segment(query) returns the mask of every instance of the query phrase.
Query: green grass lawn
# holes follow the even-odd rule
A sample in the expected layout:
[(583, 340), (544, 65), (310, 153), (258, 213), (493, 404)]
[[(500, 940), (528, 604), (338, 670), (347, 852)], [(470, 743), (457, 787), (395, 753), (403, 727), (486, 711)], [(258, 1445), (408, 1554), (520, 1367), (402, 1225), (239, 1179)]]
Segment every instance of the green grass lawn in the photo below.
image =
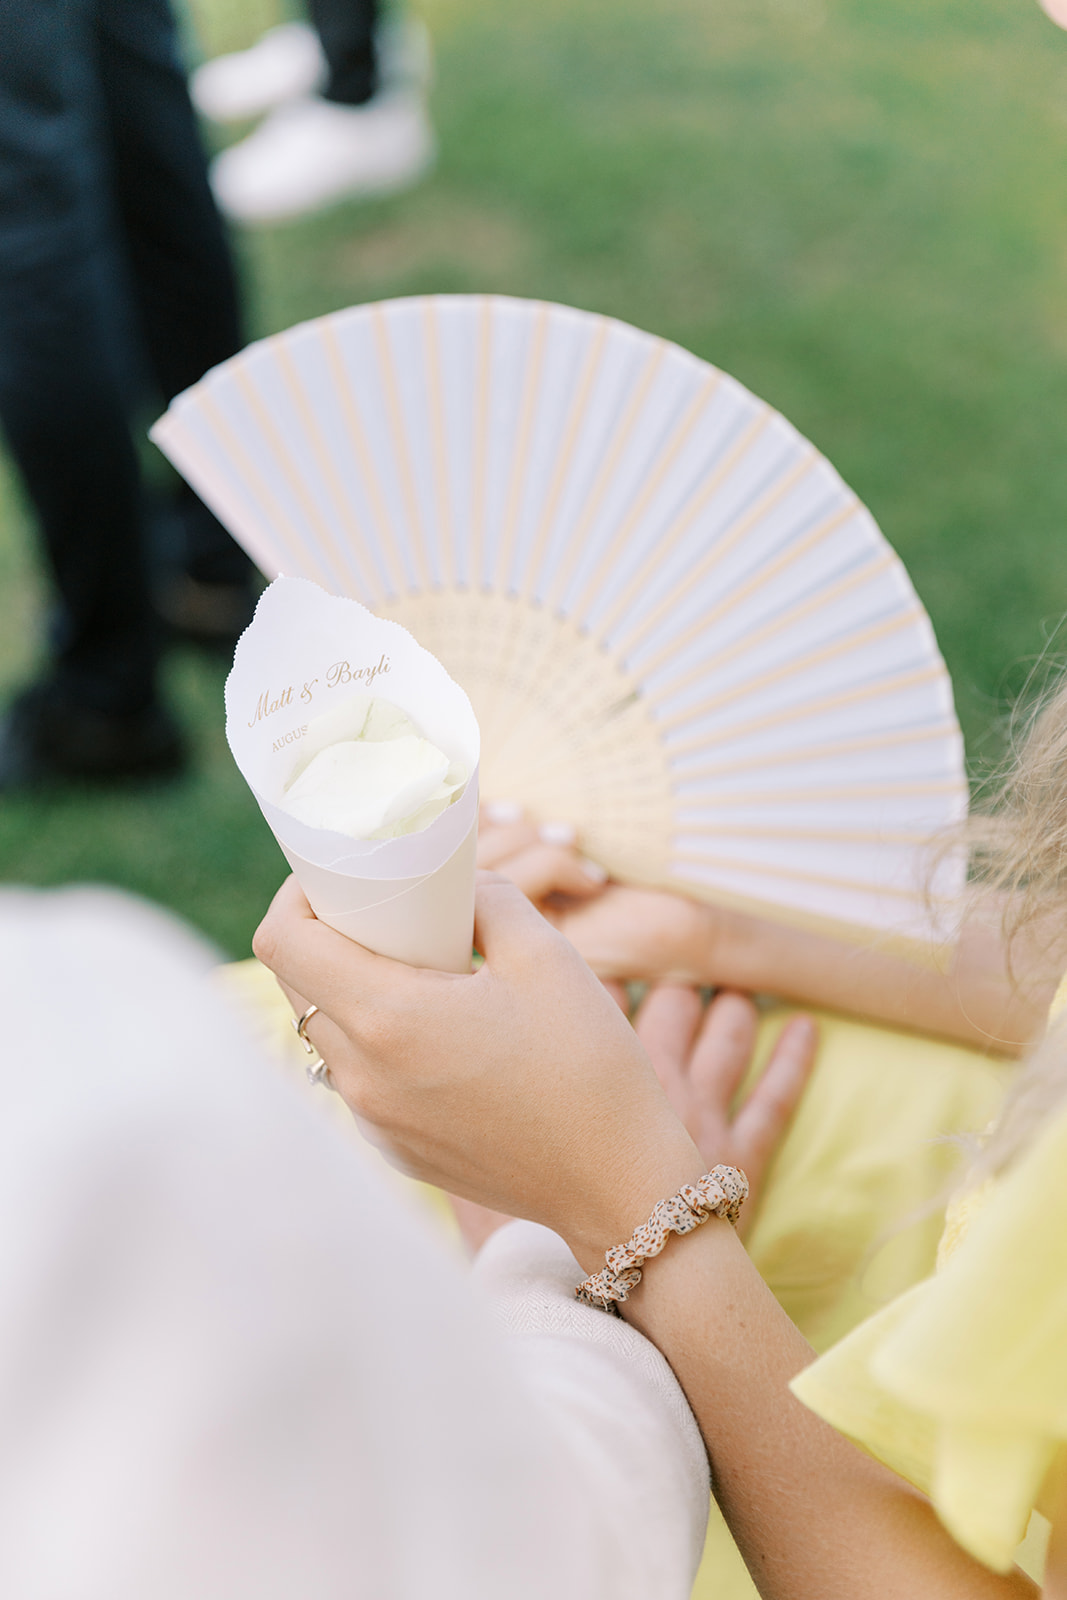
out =
[[(245, 237), (239, 243), (254, 331), (260, 334), (343, 305), (394, 294), (487, 290), (552, 299), (612, 314), (674, 339), (731, 372), (780, 409), (824, 451), (867, 503), (905, 560), (935, 622), (976, 766), (996, 748), (993, 728), (1067, 606), (1067, 42), (1030, 0), (606, 0), (542, 0), (526, 8), (491, 0), (426, 0), (438, 65), (433, 107), (442, 150), (436, 175), (410, 194)], [(197, 773), (179, 786), (136, 795), (5, 803), (0, 811), (0, 874), (32, 884), (91, 878), (124, 884), (175, 906), (233, 954), (240, 954), (285, 865), (231, 763), (221, 733), (222, 670), (179, 656), (171, 665), (173, 693), (197, 743)], [(0, 675), (11, 684), (32, 669), (38, 603), (28, 525), (11, 482), (0, 477)], [(243, 44), (284, 13), (275, 0), (194, 0), (193, 17), (206, 54)]]

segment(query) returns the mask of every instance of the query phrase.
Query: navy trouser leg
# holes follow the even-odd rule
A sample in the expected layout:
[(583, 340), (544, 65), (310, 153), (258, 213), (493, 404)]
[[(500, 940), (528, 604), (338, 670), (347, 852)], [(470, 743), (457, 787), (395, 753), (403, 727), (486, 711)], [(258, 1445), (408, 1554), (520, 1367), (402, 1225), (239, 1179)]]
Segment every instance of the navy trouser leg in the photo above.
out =
[[(173, 22), (163, 0), (4, 0), (0, 8), (0, 417), (34, 506), (59, 597), (53, 639), (56, 673), (73, 698), (103, 711), (134, 711), (152, 698), (159, 641), (152, 610), (137, 453), (130, 427), (146, 366), (163, 391), (173, 392), (238, 346), (232, 277), (204, 180), (198, 194), (193, 171), (203, 165), (176, 51)], [(196, 285), (182, 284), (184, 273), (199, 273)]]
[[(243, 342), (235, 274), (223, 226), (213, 199), (167, 0), (97, 0), (100, 76), (116, 200), (145, 348), (157, 392), (167, 401), (240, 348)], [(250, 569), (247, 559), (193, 492), (183, 485), (179, 495), (185, 539), (182, 564), (200, 581), (240, 582)]]
[(361, 104), (372, 96), (377, 86), (377, 72), (374, 35), (379, 13), (378, 0), (307, 0), (308, 11), (320, 38), (330, 74), (324, 92), (326, 98), (346, 104)]
[(133, 373), (119, 287), (123, 267), (116, 248), (95, 67), (96, 48), (89, 0), (5, 0), (0, 9), (0, 416), (36, 512), (59, 598), (54, 641), (58, 673), (74, 696), (102, 710), (134, 709), (152, 697), (156, 654), (142, 536), (138, 465), (128, 423)]

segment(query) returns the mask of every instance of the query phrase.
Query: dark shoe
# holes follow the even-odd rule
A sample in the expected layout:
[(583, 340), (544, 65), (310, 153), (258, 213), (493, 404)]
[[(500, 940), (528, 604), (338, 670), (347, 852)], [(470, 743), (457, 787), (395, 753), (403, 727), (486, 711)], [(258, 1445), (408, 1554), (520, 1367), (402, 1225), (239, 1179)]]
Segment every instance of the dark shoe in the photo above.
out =
[(0, 726), (0, 792), (15, 792), (79, 781), (105, 784), (175, 776), (185, 768), (185, 749), (179, 729), (167, 710), (157, 702), (136, 713), (111, 714), (78, 704), (53, 681), (30, 687), (16, 698)]

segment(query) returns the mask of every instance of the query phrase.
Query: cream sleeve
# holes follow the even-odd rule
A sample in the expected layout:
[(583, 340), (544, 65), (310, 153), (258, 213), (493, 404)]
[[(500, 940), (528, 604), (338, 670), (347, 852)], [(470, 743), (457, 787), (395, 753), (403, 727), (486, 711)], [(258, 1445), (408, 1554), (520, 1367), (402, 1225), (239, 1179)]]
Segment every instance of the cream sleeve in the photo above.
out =
[(701, 1556), (708, 1514), (710, 1481), (706, 1454), (694, 1417), (671, 1369), (657, 1349), (626, 1322), (576, 1302), (573, 1289), (584, 1273), (557, 1235), (532, 1223), (513, 1222), (490, 1237), (475, 1263), (475, 1280), (507, 1338), (519, 1377), (548, 1422), (585, 1496), (590, 1520), (607, 1546), (626, 1550), (626, 1567), (618, 1600), (687, 1600)]

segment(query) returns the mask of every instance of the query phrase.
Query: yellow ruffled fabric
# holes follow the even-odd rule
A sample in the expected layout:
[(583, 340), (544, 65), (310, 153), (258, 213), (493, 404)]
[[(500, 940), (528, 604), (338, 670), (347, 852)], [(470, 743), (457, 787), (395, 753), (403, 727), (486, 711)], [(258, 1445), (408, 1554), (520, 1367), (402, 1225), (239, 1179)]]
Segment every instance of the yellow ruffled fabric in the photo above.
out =
[[(818, 1352), (827, 1349), (858, 1324), (932, 1272), (944, 1224), (944, 1195), (958, 1182), (963, 1156), (952, 1135), (980, 1133), (995, 1118), (1016, 1065), (952, 1043), (815, 1011), (820, 1043), (813, 1077), (766, 1177), (757, 1215), (750, 1219), (745, 1246), (780, 1303)], [(764, 1018), (752, 1072), (758, 1073), (792, 1010), (778, 1007)]]
[[(976, 1558), (997, 1571), (1010, 1570), (1035, 1510), (1048, 1512), (1067, 1471), (1067, 1108), (1053, 1116), (1028, 1153), (1007, 1174), (952, 1208), (940, 1270), (858, 1327), (794, 1381), (792, 1390), (807, 1406), (929, 1495), (947, 1530)], [(1021, 1560), (1034, 1577), (1034, 1561)]]

